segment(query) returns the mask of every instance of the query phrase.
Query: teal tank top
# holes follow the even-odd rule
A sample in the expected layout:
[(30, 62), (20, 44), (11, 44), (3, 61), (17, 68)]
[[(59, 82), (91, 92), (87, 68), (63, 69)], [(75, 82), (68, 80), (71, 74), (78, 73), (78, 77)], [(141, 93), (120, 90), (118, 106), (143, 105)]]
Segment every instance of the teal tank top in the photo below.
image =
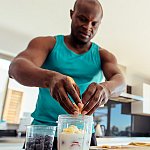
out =
[[(55, 45), (53, 49), (49, 54), (44, 63), (42, 66), (42, 68), (55, 71), (69, 76), (73, 78), (78, 86), (80, 90), (80, 94), (82, 95), (83, 93), (92, 82), (100, 83), (103, 79), (103, 75), (101, 67), (101, 62), (99, 52), (99, 46), (94, 43), (92, 43), (91, 48), (86, 52), (82, 54), (77, 54), (72, 51), (68, 49), (64, 41), (64, 37), (63, 35), (60, 35), (56, 36), (56, 41)], [(55, 99), (51, 96), (48, 88), (39, 88), (38, 101), (37, 99), (36, 107), (35, 111), (31, 114), (34, 119), (33, 124), (42, 124), (53, 125), (53, 126), (57, 125), (56, 122), (58, 118), (58, 115), (63, 114), (67, 114), (67, 113)]]

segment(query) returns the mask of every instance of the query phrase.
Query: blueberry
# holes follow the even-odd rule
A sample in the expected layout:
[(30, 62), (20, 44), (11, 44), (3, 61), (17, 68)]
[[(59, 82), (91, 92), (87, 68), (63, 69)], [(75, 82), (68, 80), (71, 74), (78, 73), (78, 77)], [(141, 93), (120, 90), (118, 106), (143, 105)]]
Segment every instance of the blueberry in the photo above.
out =
[(39, 144), (40, 143), (38, 139), (35, 139), (35, 144)]
[(26, 144), (26, 150), (52, 150), (53, 144), (53, 137), (52, 137), (48, 135), (43, 136), (41, 135), (37, 135), (37, 134), (33, 137), (35, 138), (29, 138), (27, 143)]
[(40, 144), (36, 144), (36, 150), (40, 150)]

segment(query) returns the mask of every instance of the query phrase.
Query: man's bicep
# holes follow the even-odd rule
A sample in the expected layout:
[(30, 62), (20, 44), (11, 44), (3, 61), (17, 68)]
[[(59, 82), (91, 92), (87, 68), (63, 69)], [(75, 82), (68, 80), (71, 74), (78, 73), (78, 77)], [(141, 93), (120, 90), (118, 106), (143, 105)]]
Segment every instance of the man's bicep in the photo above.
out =
[(116, 57), (112, 54), (109, 52), (105, 50), (102, 50), (100, 53), (101, 58), (102, 62), (102, 68), (104, 75), (107, 80), (110, 80), (113, 76), (117, 74), (121, 74), (121, 72), (118, 66)]
[(117, 64), (111, 63), (106, 63), (103, 67), (103, 72), (106, 79), (109, 80), (115, 75), (117, 74), (121, 74), (120, 70), (119, 69)]
[(41, 67), (40, 66), (42, 65), (46, 58), (49, 53), (53, 47), (55, 43), (56, 42), (52, 39), (37, 37), (39, 38), (36, 38), (31, 41), (26, 49), (27, 50), (25, 50), (19, 54), (16, 58), (16, 59), (20, 58), (18, 59), (22, 58), (27, 60), (30, 61), (37, 66)]
[(22, 62), (22, 60), (29, 61), (35, 65), (40, 67), (43, 63), (44, 61), (44, 57), (40, 57), (42, 56), (38, 50), (39, 49), (27, 49), (23, 51), (16, 56), (16, 58), (14, 58), (14, 62), (15, 61), (21, 60)]

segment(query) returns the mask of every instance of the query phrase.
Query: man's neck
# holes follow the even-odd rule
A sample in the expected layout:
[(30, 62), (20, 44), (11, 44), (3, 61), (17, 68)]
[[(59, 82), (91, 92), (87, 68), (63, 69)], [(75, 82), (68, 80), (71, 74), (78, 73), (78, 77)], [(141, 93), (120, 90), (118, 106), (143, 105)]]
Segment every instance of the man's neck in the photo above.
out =
[(90, 49), (91, 45), (91, 42), (85, 43), (79, 41), (72, 36), (70, 35), (68, 35), (64, 37), (64, 41), (68, 48), (78, 54), (81, 54), (86, 52)]

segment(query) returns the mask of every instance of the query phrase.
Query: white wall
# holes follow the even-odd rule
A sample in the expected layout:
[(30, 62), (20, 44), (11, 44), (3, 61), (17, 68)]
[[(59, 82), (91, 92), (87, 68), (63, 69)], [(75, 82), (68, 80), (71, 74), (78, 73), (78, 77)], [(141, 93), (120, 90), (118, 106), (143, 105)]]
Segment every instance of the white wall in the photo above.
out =
[[(143, 61), (144, 61), (146, 65), (149, 61), (142, 58), (143, 54), (143, 52), (148, 54), (150, 47), (149, 41), (150, 37), (150, 18), (149, 20), (150, 15), (150, 11), (149, 7), (150, 5), (150, 1), (148, 0), (100, 0), (103, 6), (104, 10), (104, 16), (99, 32), (99, 34), (97, 35), (95, 40), (99, 43), (100, 43), (109, 50), (112, 50), (117, 56), (120, 64), (131, 67), (130, 66), (133, 59), (134, 61), (136, 56), (138, 59), (139, 53), (141, 57), (141, 59), (137, 60), (136, 61), (139, 66), (140, 71), (141, 67), (147, 67), (148, 69), (148, 66), (141, 66), (142, 63), (143, 65)], [(133, 68), (134, 70), (138, 69), (138, 68)], [(147, 58), (149, 57), (144, 57)]]
[(150, 85), (149, 84), (145, 84), (144, 82), (143, 87), (143, 96), (144, 98), (143, 109), (145, 113), (150, 114)]
[(7, 86), (8, 78), (7, 71), (5, 70), (0, 69), (0, 115), (1, 117), (3, 106), (4, 101), (5, 97), (5, 94)]
[(149, 84), (150, 86), (150, 82), (148, 78), (144, 78), (141, 76), (137, 74), (134, 74), (134, 72), (132, 70), (128, 69), (126, 75), (127, 75), (126, 80), (127, 78), (127, 83), (132, 86), (132, 94), (139, 95), (139, 96), (143, 96), (143, 83)]
[(0, 59), (0, 118), (1, 118), (3, 106), (5, 97), (6, 89), (7, 89), (8, 77), (8, 69), (10, 62), (6, 60)]
[[(129, 69), (145, 78), (147, 78), (150, 82), (150, 68), (149, 70), (150, 60), (149, 58), (150, 54), (150, 46), (149, 42), (150, 36), (150, 21), (149, 17), (150, 11), (149, 7), (150, 5), (150, 0), (100, 0), (103, 6), (104, 12), (104, 17), (101, 24), (100, 28), (94, 40), (94, 41), (98, 43), (103, 47), (109, 50), (115, 54), (118, 60), (118, 63), (125, 66)], [(44, 2), (41, 0), (24, 0), (26, 1), (16, 0), (11, 1), (9, 0), (0, 0), (0, 37), (0, 52), (9, 53), (15, 55), (27, 47), (27, 45), (32, 38), (37, 36), (44, 35), (66, 34), (70, 34), (70, 22), (69, 11), (73, 6), (75, 0), (44, 0)]]
[(26, 87), (21, 85), (15, 81), (16, 80), (10, 79), (8, 81), (8, 70), (10, 62), (11, 61), (3, 60), (5, 59), (0, 59), (0, 116), (1, 118), (4, 102), (5, 99), (7, 86), (9, 87), (7, 88), (13, 89), (18, 91), (22, 91), (23, 93), (22, 105), (21, 108), (20, 117), (22, 117), (24, 112), (28, 112), (32, 113), (34, 111), (37, 99), (38, 93), (38, 88), (32, 87)]

